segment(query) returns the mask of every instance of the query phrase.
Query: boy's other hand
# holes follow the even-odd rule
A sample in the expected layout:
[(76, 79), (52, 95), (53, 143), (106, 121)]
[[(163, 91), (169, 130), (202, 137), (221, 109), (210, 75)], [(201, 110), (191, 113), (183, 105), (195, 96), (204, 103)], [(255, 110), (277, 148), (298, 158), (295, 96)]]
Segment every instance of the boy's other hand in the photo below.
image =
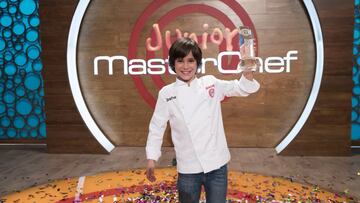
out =
[(154, 160), (148, 159), (147, 164), (147, 168), (145, 174), (146, 172), (146, 176), (149, 181), (152, 182), (156, 181), (155, 172), (154, 174), (155, 168), (155, 162)]

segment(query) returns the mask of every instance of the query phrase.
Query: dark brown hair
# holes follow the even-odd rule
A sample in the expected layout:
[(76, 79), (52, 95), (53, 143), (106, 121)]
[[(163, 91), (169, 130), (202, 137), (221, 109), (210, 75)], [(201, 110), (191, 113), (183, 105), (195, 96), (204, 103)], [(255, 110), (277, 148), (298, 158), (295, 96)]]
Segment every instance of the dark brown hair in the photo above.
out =
[(169, 50), (169, 64), (172, 70), (175, 72), (175, 60), (179, 58), (183, 58), (189, 54), (191, 51), (197, 63), (197, 67), (199, 68), (201, 66), (202, 62), (202, 52), (200, 48), (196, 42), (193, 39), (189, 38), (180, 38), (175, 41), (171, 46)]

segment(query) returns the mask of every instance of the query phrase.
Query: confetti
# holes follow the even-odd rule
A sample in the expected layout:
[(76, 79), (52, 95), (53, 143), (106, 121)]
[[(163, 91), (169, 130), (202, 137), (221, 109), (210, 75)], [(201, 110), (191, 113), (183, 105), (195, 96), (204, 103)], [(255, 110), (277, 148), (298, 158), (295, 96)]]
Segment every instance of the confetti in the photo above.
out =
[[(81, 194), (82, 202), (135, 203), (178, 203), (178, 192), (176, 188), (177, 174), (175, 168), (167, 168), (163, 169), (158, 169), (158, 181), (151, 183), (144, 179), (144, 170), (136, 169), (124, 172), (110, 172), (107, 174), (100, 174), (93, 176), (87, 176), (86, 183), (90, 182), (98, 188), (95, 193), (88, 193)], [(327, 202), (331, 203), (350, 202), (348, 197), (349, 189), (339, 193), (331, 193), (324, 190), (317, 185), (305, 184), (299, 184), (292, 180), (296, 176), (284, 177), (280, 178), (240, 172), (235, 172), (229, 171), (228, 190), (226, 203), (232, 203), (247, 202), (252, 203), (283, 202), (300, 203)], [(73, 179), (66, 178), (66, 179), (49, 184), (38, 186), (36, 192), (31, 193), (34, 196), (25, 196), (30, 199), (22, 199), (17, 202), (33, 202), (37, 200), (44, 202), (57, 202), (61, 199), (68, 202), (72, 202), (74, 193), (79, 179)], [(203, 191), (199, 202), (206, 203), (205, 194)], [(20, 197), (17, 195), (9, 202), (13, 202)]]

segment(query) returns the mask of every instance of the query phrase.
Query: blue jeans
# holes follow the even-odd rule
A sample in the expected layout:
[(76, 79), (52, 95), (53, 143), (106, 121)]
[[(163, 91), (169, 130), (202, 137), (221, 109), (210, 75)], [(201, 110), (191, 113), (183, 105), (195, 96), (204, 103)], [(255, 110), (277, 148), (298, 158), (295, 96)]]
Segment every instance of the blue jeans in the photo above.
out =
[(177, 187), (179, 195), (179, 199), (180, 203), (199, 203), (201, 192), (201, 187), (204, 186), (206, 197), (206, 203), (226, 203), (227, 185), (228, 181), (227, 179), (228, 173), (227, 169), (227, 165), (225, 165), (220, 168), (211, 172), (207, 173), (187, 174), (183, 174), (179, 173), (178, 176)]

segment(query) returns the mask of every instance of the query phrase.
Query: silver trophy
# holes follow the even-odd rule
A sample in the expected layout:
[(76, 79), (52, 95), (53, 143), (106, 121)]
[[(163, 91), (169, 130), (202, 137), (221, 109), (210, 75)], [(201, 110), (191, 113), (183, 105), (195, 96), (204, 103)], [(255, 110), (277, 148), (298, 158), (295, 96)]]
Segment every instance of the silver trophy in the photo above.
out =
[(252, 32), (250, 28), (246, 26), (240, 26), (239, 29), (239, 33), (240, 37), (239, 40), (240, 52), (241, 56), (240, 61), (238, 67), (241, 71), (256, 71), (260, 64), (259, 60), (257, 59), (255, 55), (254, 44), (254, 37)]

